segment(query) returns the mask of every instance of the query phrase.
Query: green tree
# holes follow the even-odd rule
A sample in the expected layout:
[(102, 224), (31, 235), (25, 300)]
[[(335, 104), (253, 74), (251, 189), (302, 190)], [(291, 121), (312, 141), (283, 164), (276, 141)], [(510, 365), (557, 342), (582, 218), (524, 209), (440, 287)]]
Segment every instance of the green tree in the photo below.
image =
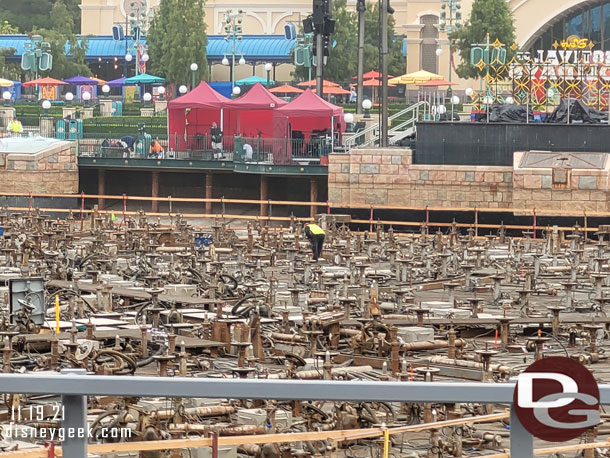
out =
[(208, 68), (206, 52), (207, 40), (203, 0), (161, 0), (147, 35), (148, 52), (150, 59), (148, 66), (151, 73), (165, 77), (168, 83), (183, 84), (192, 82), (192, 73), (189, 66), (193, 63), (197, 63), (196, 83), (208, 78)]
[[(2, 2), (2, 13), (3, 17), (16, 27), (18, 32), (23, 33), (29, 33), (36, 29), (49, 28), (49, 17), (54, 5), (58, 2), (62, 2), (67, 9), (70, 16), (74, 32), (80, 32), (81, 16), (79, 5), (81, 0), (22, 0), (14, 1), (6, 0)], [(63, 25), (60, 24), (57, 30), (61, 31)], [(55, 25), (50, 26), (55, 28)]]
[[(364, 71), (376, 70), (381, 71), (380, 56), (381, 36), (379, 18), (379, 10), (377, 2), (372, 3), (367, 3), (367, 10), (365, 14), (365, 36), (364, 59)], [(394, 28), (395, 22), (393, 15), (388, 15), (388, 72), (395, 76), (404, 74), (406, 67), (406, 59), (402, 54), (402, 36), (396, 36)]]
[(511, 55), (510, 45), (515, 42), (515, 32), (512, 14), (508, 5), (505, 0), (474, 0), (470, 16), (464, 27), (453, 32), (450, 37), (461, 58), (461, 62), (457, 68), (458, 75), (463, 78), (475, 78), (486, 73), (471, 65), (470, 54), (472, 44), (477, 44), (485, 43), (487, 34), (489, 34), (491, 44), (497, 39), (506, 46), (508, 54)]

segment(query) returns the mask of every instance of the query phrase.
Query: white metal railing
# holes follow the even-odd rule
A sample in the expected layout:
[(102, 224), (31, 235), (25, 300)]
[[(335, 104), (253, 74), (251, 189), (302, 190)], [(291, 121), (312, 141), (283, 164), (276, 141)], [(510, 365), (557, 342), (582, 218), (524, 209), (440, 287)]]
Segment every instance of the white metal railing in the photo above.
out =
[[(351, 149), (357, 147), (366, 147), (378, 143), (380, 134), (380, 124), (376, 123), (363, 130), (345, 138), (343, 143), (347, 153)], [(408, 128), (414, 127), (419, 118), (420, 109), (427, 107), (429, 108), (429, 103), (426, 101), (420, 101), (390, 116), (387, 120), (390, 122), (410, 113), (409, 119), (390, 129), (388, 133), (396, 133)]]

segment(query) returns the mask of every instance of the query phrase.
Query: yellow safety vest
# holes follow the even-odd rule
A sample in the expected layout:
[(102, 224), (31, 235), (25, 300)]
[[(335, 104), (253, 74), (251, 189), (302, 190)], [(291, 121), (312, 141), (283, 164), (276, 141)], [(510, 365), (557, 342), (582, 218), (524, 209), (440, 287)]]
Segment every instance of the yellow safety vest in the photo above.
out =
[(325, 235), (325, 233), (323, 229), (319, 226), (316, 224), (308, 224), (307, 226), (314, 235)]

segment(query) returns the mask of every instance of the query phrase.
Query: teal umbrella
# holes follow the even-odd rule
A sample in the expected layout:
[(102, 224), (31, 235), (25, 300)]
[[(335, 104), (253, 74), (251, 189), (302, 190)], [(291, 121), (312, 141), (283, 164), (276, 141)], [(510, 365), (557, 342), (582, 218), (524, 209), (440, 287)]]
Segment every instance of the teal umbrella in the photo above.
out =
[(164, 78), (146, 74), (141, 74), (125, 79), (124, 82), (126, 84), (147, 84), (162, 83), (165, 81)]
[[(237, 86), (238, 85), (254, 85), (258, 83), (265, 85), (267, 84), (267, 80), (268, 79), (257, 76), (250, 76), (250, 77), (236, 81)], [(271, 79), (269, 82), (270, 85), (274, 85), (274, 83)]]

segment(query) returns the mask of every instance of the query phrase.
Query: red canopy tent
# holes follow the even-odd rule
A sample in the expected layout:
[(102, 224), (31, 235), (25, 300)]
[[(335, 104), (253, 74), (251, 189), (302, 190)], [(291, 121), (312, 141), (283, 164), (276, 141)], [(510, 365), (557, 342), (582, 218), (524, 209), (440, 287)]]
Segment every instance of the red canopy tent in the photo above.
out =
[(277, 108), (284, 106), (288, 103), (271, 93), (262, 85), (258, 82), (245, 94), (238, 99), (229, 101), (225, 110), (226, 116), (224, 129), (225, 135), (241, 135), (245, 137), (256, 137), (260, 134), (261, 137), (269, 138), (273, 136), (273, 111)]
[(202, 146), (191, 143), (198, 141), (195, 136), (208, 136), (213, 122), (222, 128), (223, 124), (223, 110), (230, 101), (210, 87), (206, 82), (202, 82), (195, 89), (181, 97), (168, 102), (169, 148), (184, 152), (187, 146), (191, 149), (206, 149)]
[[(275, 110), (273, 120), (273, 130), (275, 138), (294, 138), (293, 132), (301, 132), (303, 136), (304, 142), (308, 141), (314, 131), (342, 132), (346, 129), (343, 120), (343, 108), (334, 105), (324, 100), (315, 94), (311, 89), (307, 89), (306, 91), (287, 104)], [(292, 153), (292, 145), (286, 152), (287, 156), (283, 158), (285, 162), (289, 162), (289, 158)], [(279, 159), (276, 154), (276, 161)]]

